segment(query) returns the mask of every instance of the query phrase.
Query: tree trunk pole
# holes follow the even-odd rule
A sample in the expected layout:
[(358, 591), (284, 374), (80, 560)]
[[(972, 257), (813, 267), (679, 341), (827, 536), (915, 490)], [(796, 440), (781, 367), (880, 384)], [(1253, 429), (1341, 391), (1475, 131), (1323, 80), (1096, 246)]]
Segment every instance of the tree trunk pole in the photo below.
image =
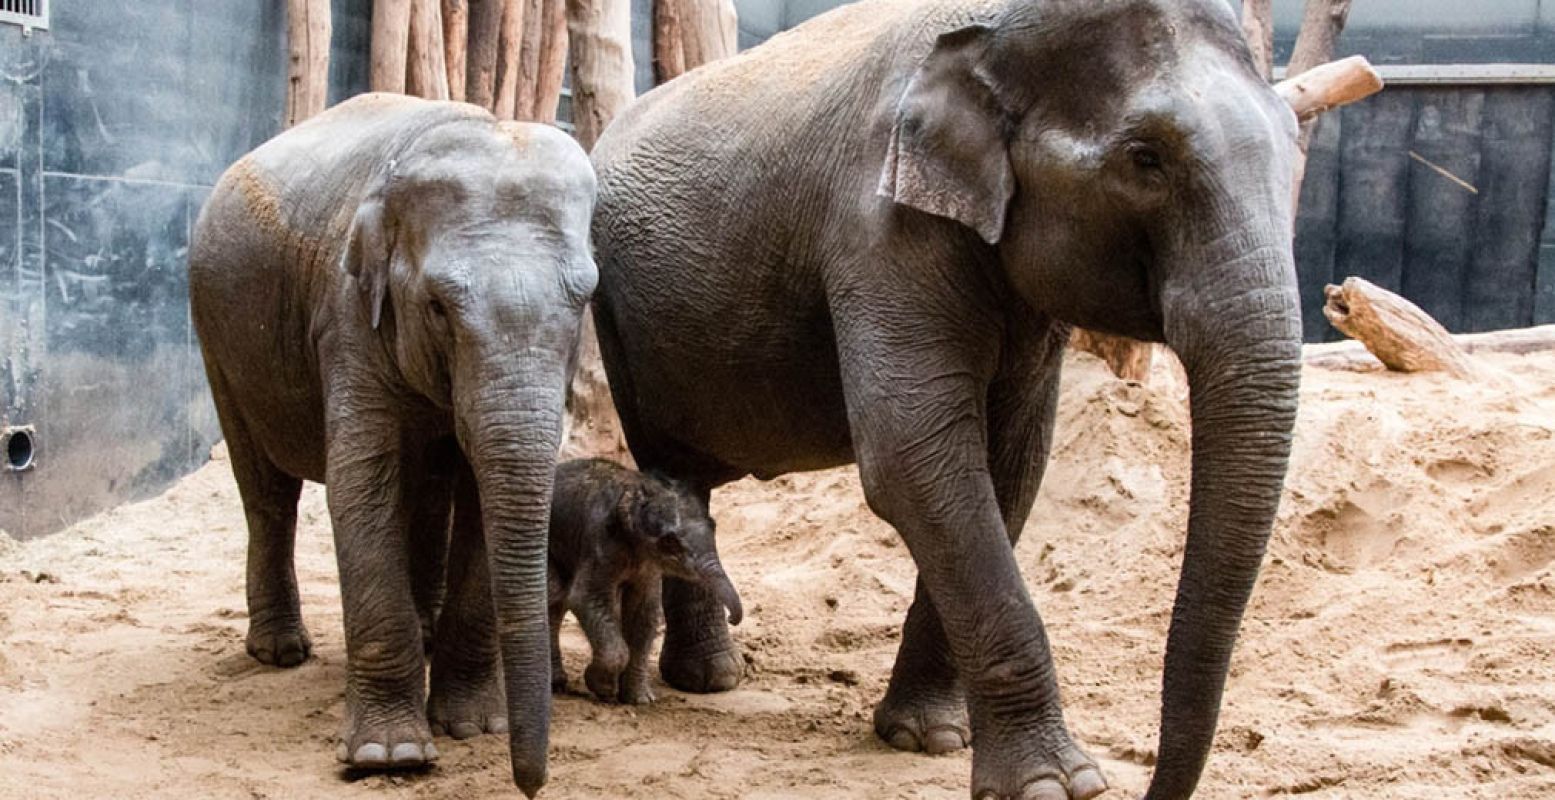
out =
[(521, 46), (525, 21), (523, 17), (527, 0), (506, 0), (502, 20), (499, 42), (499, 59), (493, 112), (498, 119), (507, 120), (515, 119), (515, 102), (518, 91)]
[(524, 0), (524, 24), (520, 45), (514, 103), (516, 120), (534, 120), (537, 106), (541, 53), (547, 31), (544, 0)]
[(467, 50), (469, 19), (468, 0), (441, 0), (441, 13), (443, 28), (444, 58), (450, 99), (460, 101), (466, 100)]
[(448, 100), (450, 95), (444, 49), (443, 30), (439, 0), (412, 0), (412, 7), (407, 64), (407, 90), (409, 94), (433, 100)]
[(683, 0), (655, 0), (653, 6), (653, 44), (655, 79), (657, 83), (664, 83), (677, 77), (685, 72), (681, 10)]
[(290, 127), (323, 110), (327, 104), (329, 60), (332, 25), (331, 21), (330, 0), (288, 0), (288, 42), (289, 66), (286, 126)]
[[(1287, 77), (1295, 77), (1333, 59), (1337, 41), (1345, 26), (1351, 6), (1351, 0), (1307, 0), (1302, 25), (1287, 70)], [(1299, 148), (1293, 186), (1294, 207), (1299, 204), (1310, 142), (1317, 122), (1310, 120), (1301, 125)]]
[(576, 136), (585, 149), (591, 149), (606, 126), (635, 96), (631, 48), (630, 0), (568, 0), (567, 25), (569, 36), (569, 58), (572, 66), (573, 114)]
[(372, 91), (404, 93), (405, 89), (411, 9), (411, 0), (375, 0), (373, 7), (370, 49), (370, 70), (369, 83)]
[(1274, 60), (1273, 45), (1272, 0), (1243, 0), (1242, 23), (1243, 34), (1252, 52), (1253, 58), (1261, 76), (1266, 80), (1272, 80)]
[(682, 31), (684, 69), (689, 70), (718, 59), (732, 55), (737, 51), (737, 24), (731, 0), (682, 0), (678, 7)]
[(493, 111), (499, 53), (499, 38), (505, 4), (504, 0), (468, 0), (469, 16), (468, 51), (466, 73), (466, 101)]
[(549, 124), (555, 123), (566, 70), (566, 62), (569, 43), (566, 16), (566, 0), (544, 0), (545, 33), (540, 52), (538, 83), (532, 118), (536, 121)]

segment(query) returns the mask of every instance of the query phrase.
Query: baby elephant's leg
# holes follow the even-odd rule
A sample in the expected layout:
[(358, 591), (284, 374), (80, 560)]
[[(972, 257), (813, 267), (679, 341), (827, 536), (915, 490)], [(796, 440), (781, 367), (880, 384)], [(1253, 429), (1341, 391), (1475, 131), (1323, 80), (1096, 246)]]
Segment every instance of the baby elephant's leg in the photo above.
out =
[(567, 677), (559, 643), (559, 634), (566, 610), (566, 596), (567, 588), (554, 568), (548, 568), (548, 618), (550, 637), (551, 665), (551, 687), (553, 693), (564, 693), (567, 688)]
[(588, 639), (592, 652), (592, 660), (585, 672), (585, 682), (598, 699), (607, 702), (617, 702), (619, 694), (619, 680), (629, 658), (629, 652), (621, 632), (619, 588), (615, 582), (597, 573), (585, 572), (576, 577), (570, 596), (569, 605)]
[(658, 635), (661, 618), (660, 579), (657, 573), (627, 584), (622, 591), (623, 635), (630, 655), (620, 684), (620, 702), (630, 704), (652, 703), (655, 697), (652, 691), (650, 657), (652, 647)]

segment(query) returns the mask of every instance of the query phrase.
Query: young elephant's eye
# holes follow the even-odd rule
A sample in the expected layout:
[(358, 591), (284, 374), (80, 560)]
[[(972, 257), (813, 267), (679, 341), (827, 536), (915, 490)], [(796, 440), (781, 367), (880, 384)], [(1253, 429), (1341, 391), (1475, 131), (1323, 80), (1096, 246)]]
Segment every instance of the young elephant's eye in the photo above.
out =
[(441, 301), (433, 297), (429, 302), (428, 306), (431, 312), (437, 316), (442, 317), (446, 316), (446, 311)]
[(1127, 147), (1129, 154), (1136, 167), (1147, 170), (1159, 170), (1162, 166), (1162, 159), (1159, 151), (1147, 144), (1136, 142)]

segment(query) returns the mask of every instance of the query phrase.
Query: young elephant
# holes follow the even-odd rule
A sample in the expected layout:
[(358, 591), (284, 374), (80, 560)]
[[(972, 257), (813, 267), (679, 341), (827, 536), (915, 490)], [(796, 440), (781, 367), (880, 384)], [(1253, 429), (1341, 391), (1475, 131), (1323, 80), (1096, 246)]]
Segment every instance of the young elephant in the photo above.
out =
[[(582, 312), (597, 280), (587, 235), (596, 184), (585, 154), (569, 136), (548, 126), (499, 122), (479, 107), (386, 95), (354, 98), (280, 135), (234, 164), (215, 187), (194, 232), (190, 262), (191, 312), (248, 522), (249, 652), (263, 662), (289, 667), (305, 659), (311, 644), (301, 622), (293, 560), (296, 505), (302, 480), (326, 483), (339, 567), (347, 656), (346, 707), (339, 758), (355, 768), (410, 767), (434, 760), (433, 727), (460, 736), (509, 730), (514, 779), (528, 795), (544, 784), (550, 701), (545, 622), (545, 533), (566, 388)], [(444, 547), (448, 547), (448, 599), (432, 645), (432, 686), (425, 690), (423, 623), (440, 581)]]
[(592, 660), (584, 675), (587, 686), (600, 700), (636, 704), (652, 702), (648, 656), (657, 634), (660, 617), (659, 581), (668, 574), (708, 589), (726, 607), (730, 624), (738, 625), (743, 615), (742, 604), (716, 553), (713, 523), (704, 504), (681, 485), (600, 459), (569, 461), (557, 467), (550, 528), (549, 574), (552, 687), (557, 692), (566, 687), (557, 634), (564, 615), (570, 609), (582, 626), (592, 648)]

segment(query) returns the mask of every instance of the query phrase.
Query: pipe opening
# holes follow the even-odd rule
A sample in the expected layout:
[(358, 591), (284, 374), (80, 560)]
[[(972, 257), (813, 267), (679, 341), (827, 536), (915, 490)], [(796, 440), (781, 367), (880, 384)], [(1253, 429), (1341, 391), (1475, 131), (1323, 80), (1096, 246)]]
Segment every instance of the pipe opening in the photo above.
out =
[(36, 449), (33, 429), (29, 427), (0, 429), (0, 454), (3, 454), (3, 467), (5, 471), (14, 472), (26, 471), (33, 467)]

